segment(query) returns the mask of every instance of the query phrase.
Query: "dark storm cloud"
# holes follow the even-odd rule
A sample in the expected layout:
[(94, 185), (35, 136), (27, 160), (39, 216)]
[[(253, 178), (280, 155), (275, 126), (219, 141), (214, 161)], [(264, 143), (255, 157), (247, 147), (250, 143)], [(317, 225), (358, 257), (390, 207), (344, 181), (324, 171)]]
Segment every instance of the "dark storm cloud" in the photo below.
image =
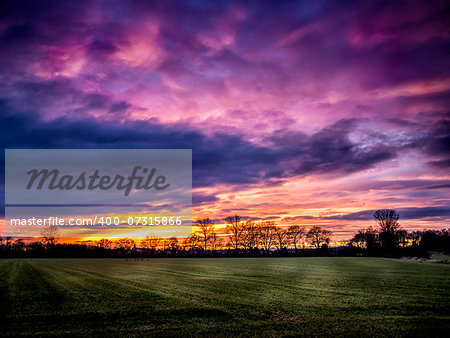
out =
[[(435, 121), (427, 124), (419, 123), (411, 124), (409, 132), (411, 135), (415, 134), (415, 136), (410, 138), (409, 142), (404, 143), (405, 149), (415, 149), (420, 151), (428, 157), (425, 157), (429, 160), (428, 164), (439, 169), (445, 169), (450, 167), (450, 113), (439, 113), (440, 117)], [(397, 120), (396, 124), (400, 124), (402, 122)]]
[[(312, 135), (298, 134), (281, 137), (272, 136), (270, 145), (264, 146), (250, 142), (237, 135), (218, 133), (208, 136), (184, 124), (160, 124), (154, 121), (132, 121), (119, 123), (110, 121), (99, 121), (91, 118), (77, 119), (58, 118), (50, 121), (43, 121), (37, 114), (15, 111), (2, 101), (0, 108), (1, 114), (0, 120), (1, 142), (9, 148), (159, 148), (163, 149), (180, 148), (193, 148), (194, 186), (199, 187), (225, 183), (230, 184), (251, 184), (306, 174), (321, 173), (345, 173), (363, 170), (395, 156), (395, 152), (391, 149), (378, 145), (363, 148), (347, 139), (353, 121), (342, 121)], [(89, 97), (89, 105), (104, 105), (104, 97)]]
[(425, 143), (425, 148), (426, 152), (432, 156), (436, 156), (440, 158), (430, 162), (432, 165), (443, 168), (450, 168), (450, 114), (447, 114), (446, 118), (439, 121), (434, 125), (430, 134), (424, 141)]
[(221, 183), (256, 183), (261, 177), (265, 166), (275, 165), (277, 160), (281, 160), (275, 152), (269, 149), (255, 145), (235, 135), (217, 134), (209, 137), (185, 125), (178, 124), (170, 125), (163, 125), (152, 122), (126, 122), (122, 123), (99, 121), (92, 119), (86, 119), (70, 120), (66, 118), (59, 118), (49, 121), (42, 121), (37, 114), (14, 111), (2, 102), (0, 109), (0, 140), (8, 148), (159, 148), (164, 149), (193, 148), (194, 186), (206, 186)]
[(219, 199), (218, 197), (212, 194), (193, 193), (192, 198), (192, 203), (195, 205), (200, 205), (206, 203), (208, 204), (214, 202), (218, 201)]
[(450, 181), (445, 179), (441, 180), (435, 180), (417, 179), (413, 180), (409, 179), (403, 180), (378, 180), (380, 181), (373, 180), (366, 182), (362, 182), (354, 185), (351, 189), (352, 191), (373, 190), (412, 190), (410, 189), (419, 190), (431, 190), (446, 189), (450, 188)]
[(294, 159), (289, 169), (292, 170), (292, 174), (297, 175), (306, 174), (311, 172), (320, 173), (329, 173), (333, 172), (348, 173), (360, 171), (371, 167), (379, 163), (396, 157), (396, 148), (386, 144), (380, 143), (374, 143), (369, 146), (366, 144), (358, 144), (350, 140), (349, 135), (357, 126), (359, 120), (342, 120), (309, 136), (300, 132), (280, 134), (276, 133), (271, 139), (275, 147), (288, 158)]

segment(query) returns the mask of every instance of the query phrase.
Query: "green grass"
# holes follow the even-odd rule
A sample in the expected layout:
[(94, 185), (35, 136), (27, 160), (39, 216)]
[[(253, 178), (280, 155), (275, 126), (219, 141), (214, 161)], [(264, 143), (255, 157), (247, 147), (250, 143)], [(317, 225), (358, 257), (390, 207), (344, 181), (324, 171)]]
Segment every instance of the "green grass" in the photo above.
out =
[(1, 333), (5, 335), (91, 335), (220, 336), (322, 336), (326, 335), (355, 336), (443, 336), (450, 331), (450, 265), (377, 258), (321, 258), (200, 258), (154, 259), (137, 261), (121, 259), (48, 259), (0, 260), (0, 305)]

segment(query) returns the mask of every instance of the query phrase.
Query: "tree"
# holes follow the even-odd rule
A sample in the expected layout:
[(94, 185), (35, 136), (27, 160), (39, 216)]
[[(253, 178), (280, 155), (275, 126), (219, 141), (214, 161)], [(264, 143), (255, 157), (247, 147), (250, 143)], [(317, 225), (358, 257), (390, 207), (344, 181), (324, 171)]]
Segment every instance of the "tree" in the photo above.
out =
[(400, 227), (399, 222), (398, 224), (399, 215), (395, 210), (391, 209), (380, 209), (375, 212), (373, 216), (377, 221), (381, 231), (390, 232), (394, 232), (394, 231), (399, 229)]
[(184, 239), (183, 244), (184, 250), (187, 250), (196, 251), (198, 250), (202, 247), (198, 244), (200, 243), (200, 239), (198, 235), (194, 233), (191, 234), (191, 235)]
[(168, 240), (168, 248), (172, 253), (176, 253), (179, 250), (180, 246), (179, 248), (178, 238), (174, 236), (175, 237), (170, 237)]
[(421, 238), (421, 231), (414, 231), (408, 234), (408, 238), (410, 241), (412, 246), (416, 247), (419, 246)]
[(420, 241), (419, 243), (420, 247), (426, 250), (447, 251), (450, 246), (450, 229), (443, 229), (439, 230), (425, 230), (420, 232)]
[(297, 225), (293, 225), (295, 226), (291, 226), (287, 229), (289, 242), (294, 248), (297, 252), (298, 246), (298, 245), (302, 240), (304, 236), (305, 230), (304, 228)]
[(259, 228), (254, 221), (248, 220), (243, 224), (243, 226), (241, 240), (242, 241), (240, 241), (245, 251), (246, 250), (252, 250), (258, 246)]
[(408, 232), (405, 230), (398, 230), (396, 234), (396, 243), (400, 244), (402, 247), (406, 247), (408, 244), (408, 238), (409, 240)]
[(153, 235), (147, 235), (140, 243), (143, 248), (151, 250), (153, 252), (155, 252), (161, 241), (161, 237)]
[(135, 241), (133, 239), (127, 238), (121, 238), (116, 241), (116, 247), (123, 251), (123, 252), (127, 252), (131, 250), (134, 246), (135, 245)]
[(379, 229), (379, 236), (382, 243), (385, 248), (389, 251), (397, 246), (400, 238), (400, 234), (399, 232), (400, 228), (400, 224), (398, 223), (399, 215), (395, 210), (391, 209), (380, 209), (375, 212), (373, 216), (378, 223)]
[(23, 251), (25, 247), (25, 243), (23, 239), (19, 238), (15, 240), (13, 244), (13, 247), (15, 251)]
[(162, 238), (161, 237), (160, 246), (164, 252), (167, 250), (169, 242), (167, 238)]
[(42, 240), (43, 245), (47, 247), (48, 248), (52, 247), (57, 243), (59, 235), (59, 230), (57, 226), (52, 226), (44, 228), (43, 228), (41, 232)]
[(241, 239), (243, 231), (243, 225), (241, 221), (241, 217), (237, 215), (233, 215), (235, 216), (230, 216), (225, 219), (225, 220), (227, 224), (226, 229), (229, 235), (230, 244), (235, 250), (237, 252), (241, 243)]
[(11, 237), (7, 236), (8, 237), (0, 237), (0, 242), (2, 246), (6, 249), (9, 249), (11, 247), (13, 239)]
[(213, 233), (211, 236), (211, 247), (212, 251), (216, 251), (222, 244), (221, 238), (214, 232)]
[(103, 238), (98, 241), (97, 242), (98, 247), (104, 249), (110, 249), (113, 245), (114, 244), (111, 240), (104, 238)]
[(275, 229), (276, 227), (275, 222), (271, 221), (266, 221), (259, 223), (259, 238), (262, 246), (265, 252), (269, 251), (272, 248), (274, 240)]
[(204, 252), (206, 254), (208, 247), (208, 242), (210, 242), (211, 238), (211, 237), (214, 233), (214, 225), (213, 221), (209, 218), (203, 218), (201, 219), (197, 219), (196, 222), (198, 229), (198, 233), (202, 240)]
[(317, 226), (312, 226), (314, 227), (311, 227), (306, 235), (307, 238), (309, 243), (314, 246), (318, 249), (320, 248), (322, 244), (324, 244), (328, 245), (331, 239), (332, 233), (332, 232), (321, 227)]
[(279, 251), (281, 251), (285, 249), (288, 243), (288, 234), (287, 230), (280, 227), (275, 227), (274, 229), (274, 233), (275, 243), (278, 248)]
[(375, 246), (377, 242), (378, 232), (371, 227), (367, 228), (369, 229), (362, 229), (357, 232), (350, 241), (350, 243), (351, 243), (357, 247), (362, 249), (365, 248), (369, 250), (369, 251), (373, 249)]
[(357, 248), (361, 249), (365, 248), (365, 244), (364, 231), (366, 230), (358, 230), (356, 234), (350, 239), (350, 243), (352, 246), (356, 246)]

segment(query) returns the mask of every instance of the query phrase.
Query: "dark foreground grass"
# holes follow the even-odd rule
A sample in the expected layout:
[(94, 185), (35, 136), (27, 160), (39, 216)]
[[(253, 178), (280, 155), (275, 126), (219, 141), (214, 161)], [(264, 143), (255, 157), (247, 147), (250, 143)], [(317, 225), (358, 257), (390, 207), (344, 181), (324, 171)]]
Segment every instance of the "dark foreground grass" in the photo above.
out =
[(120, 259), (52, 259), (0, 260), (0, 305), (1, 335), (75, 335), (79, 336), (99, 335), (212, 336), (320, 336), (329, 335), (352, 336), (445, 336), (450, 330), (450, 265), (375, 258), (324, 258), (286, 258), (154, 259), (137, 261)]

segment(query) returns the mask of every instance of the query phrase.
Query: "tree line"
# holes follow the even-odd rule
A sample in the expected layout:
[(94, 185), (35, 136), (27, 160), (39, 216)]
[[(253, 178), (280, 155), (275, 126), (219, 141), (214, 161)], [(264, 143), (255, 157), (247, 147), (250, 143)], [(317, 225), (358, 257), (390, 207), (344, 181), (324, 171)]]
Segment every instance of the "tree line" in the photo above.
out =
[(184, 240), (186, 245), (192, 249), (200, 250), (206, 252), (220, 248), (224, 248), (244, 253), (261, 252), (259, 251), (267, 252), (273, 250), (281, 252), (285, 251), (289, 248), (295, 250), (303, 248), (308, 244), (317, 249), (321, 248), (323, 245), (328, 246), (331, 240), (332, 232), (324, 228), (317, 226), (312, 226), (308, 229), (304, 227), (296, 225), (285, 227), (279, 226), (273, 221), (265, 221), (257, 222), (250, 220), (243, 220), (241, 216), (236, 215), (225, 218), (226, 230), (224, 236), (219, 236), (215, 229), (213, 221), (209, 218), (202, 218), (195, 221), (198, 230)]
[[(128, 238), (113, 239), (103, 238), (93, 243), (85, 244), (58, 244), (59, 232), (58, 227), (50, 227), (43, 230), (40, 241), (27, 243), (21, 239), (0, 238), (0, 253), (17, 256), (31, 255), (44, 256), (51, 253), (56, 256), (65, 252), (69, 255), (78, 255), (84, 250), (91, 250), (85, 255), (104, 256), (175, 256), (190, 255), (195, 256), (204, 255), (278, 255), (299, 253), (301, 250), (303, 254), (309, 251), (314, 251), (326, 252), (331, 240), (332, 232), (322, 227), (314, 226), (307, 228), (297, 225), (281, 227), (273, 221), (265, 221), (257, 222), (250, 220), (244, 220), (241, 216), (235, 215), (226, 218), (225, 232), (218, 232), (214, 223), (210, 218), (200, 218), (195, 221), (196, 229), (190, 236), (183, 238), (172, 237), (168, 238), (150, 234), (139, 240)], [(317, 250), (311, 250), (308, 245)]]
[(377, 223), (377, 228), (370, 227), (358, 230), (349, 241), (349, 246), (356, 248), (357, 252), (364, 253), (368, 255), (381, 256), (398, 256), (405, 255), (426, 257), (428, 251), (433, 251), (448, 252), (450, 249), (450, 229), (432, 230), (428, 229), (408, 232), (407, 230), (403, 229), (399, 222), (400, 215), (393, 209), (382, 209), (376, 211), (373, 216)]
[(358, 230), (345, 246), (329, 249), (332, 232), (320, 226), (305, 227), (300, 225), (280, 226), (273, 221), (263, 221), (257, 222), (235, 215), (225, 218), (225, 230), (218, 232), (213, 220), (207, 217), (195, 220), (196, 229), (190, 236), (183, 238), (172, 237), (166, 238), (151, 234), (139, 240), (128, 238), (111, 239), (103, 238), (95, 242), (79, 244), (58, 244), (59, 232), (58, 227), (50, 227), (43, 230), (39, 241), (29, 243), (21, 239), (4, 238), (0, 237), (0, 255), (4, 257), (36, 256), (75, 257), (119, 257), (196, 256), (235, 255), (264, 256), (271, 255), (326, 255), (330, 254), (388, 256), (426, 256), (428, 250), (448, 251), (450, 247), (450, 230), (428, 230), (408, 232), (400, 226), (398, 213), (391, 209), (380, 209), (373, 214), (378, 226)]

